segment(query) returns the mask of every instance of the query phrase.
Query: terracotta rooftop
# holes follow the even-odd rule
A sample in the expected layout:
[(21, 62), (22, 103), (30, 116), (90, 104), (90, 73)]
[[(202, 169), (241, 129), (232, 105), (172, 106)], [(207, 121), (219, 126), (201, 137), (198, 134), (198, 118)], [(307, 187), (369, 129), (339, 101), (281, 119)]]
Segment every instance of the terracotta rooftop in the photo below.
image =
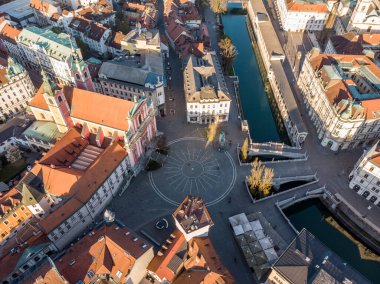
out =
[[(70, 110), (70, 116), (76, 118), (117, 129), (125, 131), (129, 130), (129, 124), (127, 118), (130, 112), (136, 103), (126, 100), (120, 99), (73, 87), (63, 86), (63, 92), (69, 105)], [(49, 109), (43, 96), (43, 86), (41, 86), (36, 95), (29, 104), (29, 106), (49, 111)]]
[(22, 195), (14, 188), (13, 188), (10, 190), (5, 194), (0, 197), (0, 218), (2, 218), (7, 212), (7, 211), (20, 204), (22, 200)]
[(158, 253), (152, 260), (148, 266), (147, 270), (154, 272), (161, 279), (166, 279), (171, 282), (172, 282), (179, 271), (182, 267), (185, 259), (185, 254), (187, 250), (187, 244), (184, 235), (177, 229), (175, 229), (168, 240), (161, 247)]
[(53, 154), (46, 153), (47, 158), (43, 157), (41, 162), (31, 170), (34, 174), (40, 177), (43, 182), (45, 190), (54, 195), (59, 196), (71, 196), (71, 198), (52, 213), (40, 221), (40, 224), (46, 234), (55, 229), (59, 224), (68, 218), (88, 201), (101, 185), (108, 177), (112, 172), (123, 160), (127, 156), (127, 152), (120, 144), (115, 142), (106, 147), (100, 154), (97, 159), (84, 170), (73, 169), (71, 165), (65, 166), (58, 166), (52, 168), (50, 164), (44, 165), (43, 163), (47, 161), (55, 161), (55, 155), (61, 155), (62, 150), (69, 155), (74, 155), (75, 151), (71, 154), (67, 147), (72, 147), (77, 141), (73, 142), (72, 138), (85, 139), (83, 138), (78, 138), (80, 135), (79, 130), (72, 128), (53, 148)]
[(23, 282), (23, 284), (67, 284), (69, 283), (60, 273), (52, 262), (52, 260), (49, 260), (37, 270), (28, 277), (26, 281)]
[(292, 0), (287, 0), (287, 6), (289, 11), (296, 12), (309, 12), (324, 13), (328, 13), (328, 9), (326, 4), (321, 2), (322, 3), (310, 3), (302, 2), (302, 3)]
[(203, 200), (198, 197), (188, 195), (182, 202), (172, 215), (176, 220), (182, 227), (185, 232), (189, 233), (196, 230), (206, 226), (212, 226), (213, 222)]
[(0, 37), (5, 40), (7, 40), (15, 43), (15, 40), (17, 36), (21, 33), (21, 30), (17, 30), (19, 29), (13, 27), (8, 24), (6, 24), (3, 28), (0, 33)]
[(185, 271), (184, 271), (174, 280), (173, 284), (190, 284), (194, 283), (211, 284), (234, 283), (234, 280), (232, 276), (222, 263), (216, 251), (209, 238), (200, 238), (196, 237), (189, 241), (188, 247), (193, 249), (188, 249), (188, 258), (184, 264)]
[[(63, 257), (56, 262), (56, 266), (59, 272), (67, 279), (69, 283), (76, 283), (83, 280), (83, 283), (91, 283), (97, 279), (97, 275), (104, 274), (111, 276), (117, 283), (124, 283), (137, 258), (138, 258), (152, 247), (143, 239), (138, 236), (127, 228), (120, 228), (115, 224), (110, 225), (104, 225), (90, 233), (81, 239), (70, 248)], [(120, 277), (116, 276), (118, 271), (122, 273)]]

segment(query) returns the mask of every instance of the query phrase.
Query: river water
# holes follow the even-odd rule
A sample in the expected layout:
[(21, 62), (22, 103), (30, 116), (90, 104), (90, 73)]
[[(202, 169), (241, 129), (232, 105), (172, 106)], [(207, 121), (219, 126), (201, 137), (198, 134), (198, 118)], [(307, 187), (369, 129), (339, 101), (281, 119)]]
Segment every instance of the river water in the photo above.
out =
[(244, 117), (249, 123), (251, 138), (256, 142), (266, 142), (270, 141), (277, 142), (281, 142), (280, 138), (275, 120), (273, 116), (269, 101), (262, 81), (260, 75), (258, 64), (251, 45), (249, 35), (246, 27), (245, 16), (241, 15), (232, 15), (228, 14), (223, 16), (224, 31), (232, 40), (238, 51), (238, 55), (234, 62), (234, 67), (236, 75), (238, 75), (240, 83), (239, 86), (239, 91)]
[[(241, 15), (232, 15), (228, 14), (223, 16), (224, 32), (231, 38), (239, 53), (234, 63), (235, 72), (239, 77), (239, 92), (244, 118), (248, 121), (250, 129), (251, 137), (255, 142), (265, 142), (269, 141), (280, 142), (286, 142), (279, 133), (278, 129), (278, 125), (272, 113), (272, 109), (261, 78), (257, 60), (254, 53), (246, 26), (246, 17)], [(299, 230), (305, 227), (354, 268), (359, 271), (369, 279), (375, 283), (380, 283), (378, 273), (380, 270), (380, 263), (361, 259), (356, 245), (325, 221), (322, 218), (330, 213), (326, 210), (321, 203), (315, 202), (305, 202), (292, 207), (287, 210), (289, 218), (296, 228)]]
[(298, 231), (305, 227), (345, 261), (358, 271), (364, 275), (374, 283), (380, 283), (379, 276), (380, 266), (380, 262), (362, 259), (360, 256), (357, 246), (350, 240), (324, 220), (323, 218), (331, 215), (329, 211), (324, 206), (320, 201), (315, 200), (313, 201), (308, 201), (297, 204), (285, 210), (285, 213)]

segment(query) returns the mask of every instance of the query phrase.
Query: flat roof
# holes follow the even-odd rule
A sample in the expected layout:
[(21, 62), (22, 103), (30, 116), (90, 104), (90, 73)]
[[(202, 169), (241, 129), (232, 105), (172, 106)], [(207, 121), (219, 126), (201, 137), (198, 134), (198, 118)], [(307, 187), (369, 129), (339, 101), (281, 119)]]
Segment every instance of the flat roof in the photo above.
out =
[(33, 14), (33, 8), (30, 7), (30, 0), (16, 0), (0, 6), (0, 11), (5, 12), (11, 16), (12, 16), (16, 18), (20, 18)]

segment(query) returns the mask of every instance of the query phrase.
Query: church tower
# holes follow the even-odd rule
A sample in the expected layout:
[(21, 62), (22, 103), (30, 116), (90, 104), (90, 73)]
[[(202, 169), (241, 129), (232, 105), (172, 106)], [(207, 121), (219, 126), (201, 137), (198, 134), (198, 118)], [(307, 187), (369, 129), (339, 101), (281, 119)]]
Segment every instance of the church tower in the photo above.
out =
[(70, 116), (70, 109), (65, 96), (62, 88), (55, 83), (49, 79), (44, 71), (42, 71), (43, 82), (43, 86), (42, 93), (44, 97), (45, 101), (48, 106), (49, 110), (53, 117), (54, 121), (57, 126), (58, 130), (62, 133), (67, 132), (69, 128), (72, 124)]
[(87, 63), (84, 61), (82, 57), (78, 52), (77, 48), (75, 48), (76, 45), (72, 38), (71, 42), (72, 54), (72, 74), (74, 77), (75, 82), (75, 86), (78, 88), (83, 89), (90, 91), (95, 91), (95, 90), (89, 70)]

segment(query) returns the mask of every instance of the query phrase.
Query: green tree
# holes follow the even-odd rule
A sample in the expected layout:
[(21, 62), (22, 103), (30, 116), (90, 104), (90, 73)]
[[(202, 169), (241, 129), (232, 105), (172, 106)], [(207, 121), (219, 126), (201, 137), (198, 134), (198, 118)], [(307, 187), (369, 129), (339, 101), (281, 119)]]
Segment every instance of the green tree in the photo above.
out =
[(232, 41), (229, 37), (225, 37), (221, 39), (219, 43), (220, 52), (223, 59), (224, 65), (224, 70), (226, 71), (231, 69), (232, 68), (232, 64), (234, 60), (238, 54), (238, 52)]
[(248, 157), (248, 138), (246, 138), (243, 143), (242, 147), (241, 148), (241, 159), (244, 161), (246, 161)]
[(222, 14), (226, 12), (227, 10), (227, 0), (210, 0), (210, 6), (212, 11), (216, 14)]

